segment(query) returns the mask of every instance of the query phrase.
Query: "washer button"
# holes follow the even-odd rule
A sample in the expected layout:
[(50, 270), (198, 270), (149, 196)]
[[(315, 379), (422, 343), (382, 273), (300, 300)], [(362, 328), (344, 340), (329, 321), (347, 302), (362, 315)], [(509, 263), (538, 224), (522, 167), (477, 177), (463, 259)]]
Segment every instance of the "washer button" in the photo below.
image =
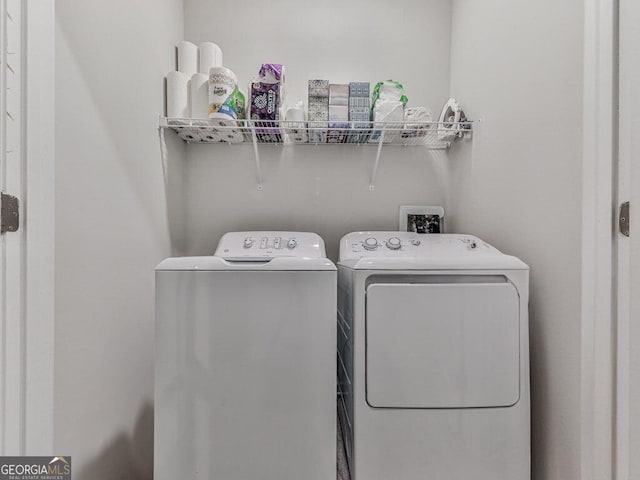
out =
[(378, 248), (378, 243), (376, 239), (372, 237), (368, 237), (363, 243), (364, 248), (367, 250), (374, 250)]
[(397, 237), (392, 237), (387, 240), (386, 245), (389, 249), (393, 250), (397, 250), (401, 248), (401, 240)]

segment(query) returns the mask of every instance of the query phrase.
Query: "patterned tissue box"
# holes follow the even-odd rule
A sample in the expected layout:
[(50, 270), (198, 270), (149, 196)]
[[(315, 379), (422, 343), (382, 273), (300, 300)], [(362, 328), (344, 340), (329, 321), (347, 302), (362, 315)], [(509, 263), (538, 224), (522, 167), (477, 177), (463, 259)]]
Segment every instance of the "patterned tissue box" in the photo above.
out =
[(328, 123), (324, 122), (318, 123), (308, 123), (309, 133), (309, 143), (327, 143), (327, 129)]
[(349, 108), (349, 121), (368, 121), (370, 118), (370, 113), (369, 109), (357, 108)]
[(360, 108), (365, 109), (369, 109), (370, 107), (370, 99), (367, 97), (349, 97), (349, 107), (358, 109)]
[(329, 97), (329, 80), (319, 80), (308, 80), (308, 97)]
[(329, 122), (329, 130), (327, 136), (327, 143), (346, 143), (348, 137), (349, 131), (349, 122)]
[(335, 105), (329, 104), (329, 121), (338, 122), (349, 122), (349, 111), (347, 106), (339, 105)]
[(329, 120), (329, 110), (328, 106), (315, 106), (311, 105), (313, 106), (309, 106), (308, 113), (308, 121), (325, 121)]
[(332, 105), (347, 106), (349, 101), (349, 86), (345, 84), (331, 84), (329, 87), (329, 104)]
[(351, 82), (349, 85), (349, 97), (370, 97), (370, 84), (367, 82)]
[(321, 106), (326, 108), (329, 104), (329, 97), (309, 96), (308, 99), (308, 106), (311, 107)]
[(371, 126), (371, 122), (365, 121), (361, 122), (354, 122), (352, 128), (349, 132), (347, 139), (347, 143), (366, 143), (369, 135)]

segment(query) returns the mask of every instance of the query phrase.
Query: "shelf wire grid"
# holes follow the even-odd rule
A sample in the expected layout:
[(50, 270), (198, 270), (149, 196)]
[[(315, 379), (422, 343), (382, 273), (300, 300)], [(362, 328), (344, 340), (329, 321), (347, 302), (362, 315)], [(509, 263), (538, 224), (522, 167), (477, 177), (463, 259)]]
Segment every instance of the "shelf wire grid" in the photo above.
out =
[(167, 118), (161, 116), (160, 127), (172, 129), (187, 143), (223, 143), (232, 144), (253, 143), (279, 145), (338, 145), (342, 144), (378, 146), (385, 145), (410, 146), (420, 146), (432, 149), (447, 149), (454, 140), (472, 133), (472, 121), (450, 123), (434, 122), (351, 122), (295, 121), (239, 120)]

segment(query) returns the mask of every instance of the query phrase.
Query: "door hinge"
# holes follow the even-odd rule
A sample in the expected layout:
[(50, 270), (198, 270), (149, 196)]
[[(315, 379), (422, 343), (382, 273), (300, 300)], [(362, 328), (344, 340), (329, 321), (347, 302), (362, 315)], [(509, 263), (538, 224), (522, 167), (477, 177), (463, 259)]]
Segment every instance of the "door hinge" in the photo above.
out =
[(7, 232), (14, 232), (18, 230), (19, 226), (19, 205), (18, 198), (4, 193), (5, 192), (0, 192), (0, 234)]
[(630, 207), (629, 202), (625, 202), (620, 205), (619, 214), (619, 228), (621, 233), (629, 238), (630, 232)]

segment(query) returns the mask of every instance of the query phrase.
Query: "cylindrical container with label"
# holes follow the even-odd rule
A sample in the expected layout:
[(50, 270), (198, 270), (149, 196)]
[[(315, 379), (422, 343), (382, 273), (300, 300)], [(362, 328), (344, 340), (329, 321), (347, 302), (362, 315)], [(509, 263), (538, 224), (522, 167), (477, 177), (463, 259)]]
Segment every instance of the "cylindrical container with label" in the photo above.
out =
[(233, 94), (237, 87), (237, 79), (234, 73), (229, 69), (225, 67), (214, 67), (210, 69), (209, 82), (209, 119), (230, 119), (237, 120), (238, 116), (238, 112), (236, 102)]

